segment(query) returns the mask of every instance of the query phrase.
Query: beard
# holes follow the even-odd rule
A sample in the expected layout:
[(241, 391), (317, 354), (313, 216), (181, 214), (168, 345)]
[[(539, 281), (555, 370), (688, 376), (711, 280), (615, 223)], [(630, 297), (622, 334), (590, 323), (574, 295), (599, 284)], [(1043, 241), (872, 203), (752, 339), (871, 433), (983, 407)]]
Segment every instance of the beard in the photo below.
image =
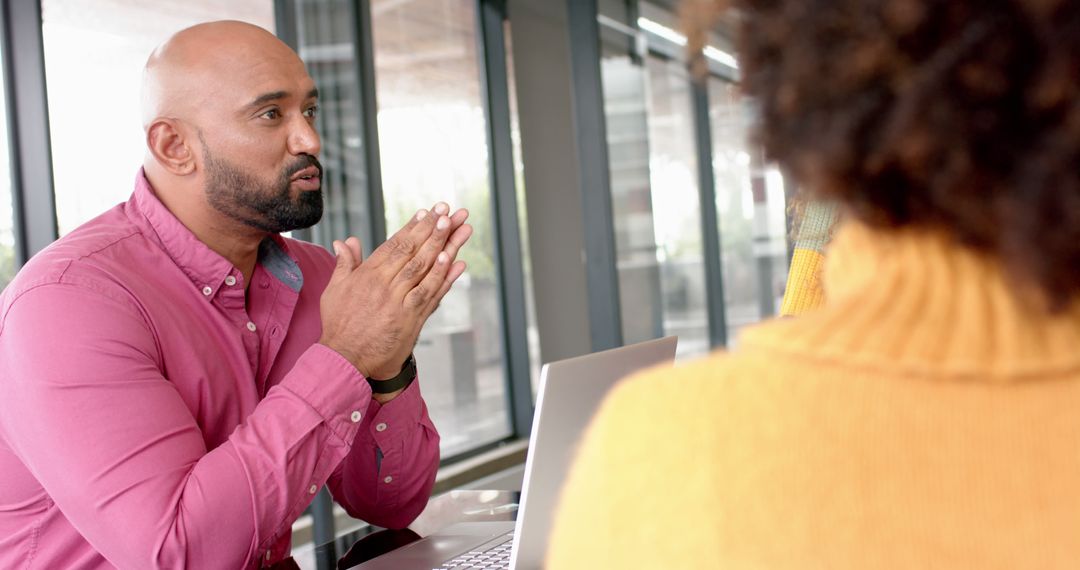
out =
[[(215, 158), (203, 144), (206, 169), (205, 192), (209, 205), (222, 214), (251, 228), (270, 233), (280, 233), (309, 227), (320, 221), (323, 210), (323, 202), (321, 186), (322, 166), (314, 156), (305, 154), (300, 156), (296, 162), (285, 168), (275, 180), (267, 182), (254, 174), (226, 161)], [(294, 174), (310, 166), (317, 166), (320, 189), (316, 191), (302, 191), (294, 198), (290, 192), (291, 179)]]

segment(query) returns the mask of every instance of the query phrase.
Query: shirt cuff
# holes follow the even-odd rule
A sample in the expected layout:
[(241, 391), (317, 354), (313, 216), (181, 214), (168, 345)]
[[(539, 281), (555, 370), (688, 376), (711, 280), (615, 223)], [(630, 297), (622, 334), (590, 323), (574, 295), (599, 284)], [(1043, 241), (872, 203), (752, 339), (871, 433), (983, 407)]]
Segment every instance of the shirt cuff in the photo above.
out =
[(371, 390), (363, 375), (339, 353), (324, 345), (316, 343), (303, 353), (296, 362), (292, 371), (279, 385), (295, 394), (315, 410), (324, 420), (331, 431), (350, 446), (364, 416), (368, 411), (371, 400)]
[[(420, 391), (418, 373), (416, 377), (402, 392), (389, 402), (381, 404), (373, 399), (368, 410), (373, 416), (372, 422), (369, 429), (378, 444), (385, 445), (398, 438), (405, 437), (426, 417), (426, 406)], [(407, 429), (386, 429), (390, 426)]]

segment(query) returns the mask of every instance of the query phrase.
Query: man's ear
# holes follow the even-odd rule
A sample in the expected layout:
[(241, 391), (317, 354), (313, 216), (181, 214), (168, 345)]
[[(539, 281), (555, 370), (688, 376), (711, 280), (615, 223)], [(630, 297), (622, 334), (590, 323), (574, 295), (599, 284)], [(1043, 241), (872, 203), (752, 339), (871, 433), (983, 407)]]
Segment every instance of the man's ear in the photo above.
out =
[(158, 163), (167, 171), (178, 176), (184, 176), (193, 173), (196, 166), (195, 155), (176, 119), (160, 118), (153, 121), (149, 126), (147, 130), (146, 140), (148, 149)]

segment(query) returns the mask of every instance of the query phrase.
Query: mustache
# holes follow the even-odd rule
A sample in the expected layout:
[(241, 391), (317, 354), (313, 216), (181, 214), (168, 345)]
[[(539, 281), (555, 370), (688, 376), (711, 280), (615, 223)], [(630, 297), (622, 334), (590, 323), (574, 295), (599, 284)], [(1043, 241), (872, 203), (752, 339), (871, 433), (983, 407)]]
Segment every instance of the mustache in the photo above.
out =
[(323, 168), (320, 162), (314, 155), (304, 154), (299, 156), (296, 162), (288, 167), (284, 174), (285, 180), (290, 180), (294, 174), (302, 170), (311, 166), (315, 166), (318, 170), (318, 175), (320, 182), (323, 174)]

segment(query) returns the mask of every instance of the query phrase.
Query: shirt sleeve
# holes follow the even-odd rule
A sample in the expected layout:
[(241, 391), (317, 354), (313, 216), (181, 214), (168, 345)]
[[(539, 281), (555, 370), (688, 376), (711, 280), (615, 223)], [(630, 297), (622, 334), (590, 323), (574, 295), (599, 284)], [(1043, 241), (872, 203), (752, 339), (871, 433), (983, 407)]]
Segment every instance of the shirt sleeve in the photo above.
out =
[(33, 474), (72, 525), (112, 564), (121, 568), (247, 568), (283, 535), (311, 500), (313, 492), (326, 481), (349, 453), (370, 400), (370, 389), (354, 367), (329, 348), (314, 344), (224, 443), (209, 451), (199, 427), (172, 383), (164, 376), (156, 342), (137, 305), (114, 285), (70, 284), (40, 285), (21, 294), (0, 323), (0, 434)]
[(385, 405), (371, 400), (349, 455), (327, 482), (333, 498), (353, 517), (387, 528), (404, 528), (422, 512), (431, 494), (439, 462), (439, 435), (429, 416), (417, 378), (400, 394)]

